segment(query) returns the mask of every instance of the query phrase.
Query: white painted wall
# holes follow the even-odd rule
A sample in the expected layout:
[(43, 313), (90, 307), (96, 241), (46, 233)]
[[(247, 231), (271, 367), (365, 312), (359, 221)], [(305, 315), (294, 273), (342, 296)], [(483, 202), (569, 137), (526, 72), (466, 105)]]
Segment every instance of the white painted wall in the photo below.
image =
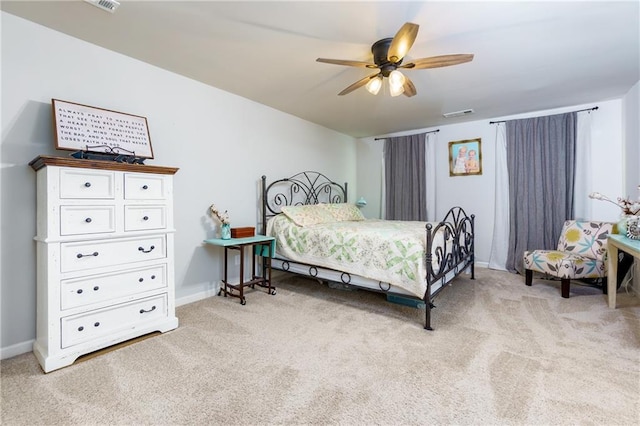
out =
[[(496, 126), (488, 122), (555, 114), (589, 108), (597, 105), (599, 109), (592, 113), (592, 162), (591, 167), (594, 189), (613, 198), (617, 197), (623, 190), (623, 150), (622, 100), (618, 99), (537, 112), (457, 124), (415, 130), (389, 135), (394, 136), (419, 133), (438, 129), (436, 155), (436, 180), (437, 184), (436, 203), (437, 217), (442, 218), (451, 206), (461, 206), (470, 214), (476, 214), (476, 259), (479, 264), (487, 264), (489, 259), (493, 227), (500, 224), (494, 224), (495, 170), (495, 156)], [(358, 195), (364, 196), (369, 204), (362, 210), (366, 217), (380, 217), (382, 177), (382, 156), (384, 140), (375, 141), (373, 137), (358, 140), (357, 157)], [(448, 165), (448, 141), (482, 138), (482, 176), (462, 176), (450, 177)], [(609, 203), (588, 199), (588, 194), (576, 194), (592, 204), (593, 220), (616, 221), (621, 211)]]
[(623, 99), (624, 115), (625, 143), (624, 155), (625, 159), (625, 189), (624, 194), (633, 198), (640, 199), (640, 82), (637, 82)]
[[(625, 168), (625, 191), (622, 193), (632, 198), (640, 199), (640, 82), (637, 82), (624, 98), (623, 102), (624, 116), (625, 142), (624, 148)], [(633, 288), (637, 296), (640, 295), (640, 260), (636, 259), (634, 273), (632, 274), (633, 280)]]
[(201, 240), (215, 236), (214, 222), (208, 217), (208, 206), (214, 202), (221, 208), (228, 209), (234, 226), (256, 226), (258, 214), (258, 182), (264, 173), (270, 178), (284, 177), (306, 169), (321, 171), (339, 182), (349, 182), (350, 188), (356, 189), (355, 142), (352, 138), (245, 99), (51, 30), (6, 13), (1, 12), (2, 139), (0, 145), (0, 218), (1, 222), (0, 343), (3, 358), (31, 350), (31, 343), (35, 336), (36, 259), (35, 246), (35, 173), (27, 164), (40, 153), (67, 156), (69, 152), (55, 152), (50, 99), (55, 98), (147, 117), (155, 158), (146, 163), (181, 168), (175, 177), (176, 291), (178, 305), (211, 294), (221, 278), (222, 253), (219, 249), (203, 246)]

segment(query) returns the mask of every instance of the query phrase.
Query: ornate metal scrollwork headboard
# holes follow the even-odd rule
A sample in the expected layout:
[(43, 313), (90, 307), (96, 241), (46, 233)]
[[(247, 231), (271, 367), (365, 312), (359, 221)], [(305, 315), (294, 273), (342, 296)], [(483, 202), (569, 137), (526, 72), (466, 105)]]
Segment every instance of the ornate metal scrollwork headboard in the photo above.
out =
[(342, 203), (347, 202), (347, 182), (341, 185), (329, 179), (323, 174), (312, 171), (304, 171), (287, 178), (280, 179), (267, 184), (266, 180), (266, 176), (262, 176), (262, 226), (266, 229), (266, 223), (268, 219), (280, 213), (282, 207), (286, 206), (301, 205), (307, 205), (323, 203)]

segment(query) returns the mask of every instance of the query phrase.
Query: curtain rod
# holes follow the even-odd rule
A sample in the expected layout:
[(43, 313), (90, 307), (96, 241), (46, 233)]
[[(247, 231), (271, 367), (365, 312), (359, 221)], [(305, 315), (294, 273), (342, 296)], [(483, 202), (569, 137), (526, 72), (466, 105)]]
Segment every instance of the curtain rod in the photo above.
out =
[[(436, 129), (436, 130), (425, 132), (424, 133), (424, 134), (435, 133), (439, 132), (440, 130), (441, 129)], [(383, 140), (388, 139), (391, 137), (387, 137), (383, 138), (374, 138), (374, 140)]]
[[(580, 112), (597, 110), (600, 108), (597, 106), (594, 107), (585, 109), (584, 109), (576, 111), (574, 112)], [(506, 120), (504, 121), (490, 121), (489, 124), (493, 124), (502, 123), (506, 122)]]

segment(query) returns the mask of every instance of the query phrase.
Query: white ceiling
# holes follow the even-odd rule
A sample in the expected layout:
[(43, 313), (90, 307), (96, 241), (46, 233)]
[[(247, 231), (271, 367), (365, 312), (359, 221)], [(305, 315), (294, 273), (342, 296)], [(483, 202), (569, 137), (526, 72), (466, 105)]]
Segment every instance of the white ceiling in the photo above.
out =
[[(640, 1), (497, 2), (491, 1), (400, 2), (220, 1), (124, 1), (113, 15), (82, 1), (1, 1), (2, 10), (87, 41), (355, 137), (372, 136), (472, 120), (497, 118), (510, 115), (600, 101), (623, 96), (640, 78)], [(364, 87), (342, 97), (337, 93), (372, 72), (366, 69), (315, 62), (317, 57), (372, 61), (371, 44), (380, 39), (393, 36), (406, 21), (421, 25), (418, 36), (406, 60), (446, 54), (474, 53), (474, 61), (450, 67), (405, 71), (417, 88), (417, 96), (391, 98), (388, 92), (370, 95)], [(443, 113), (472, 108), (475, 114), (459, 118), (445, 119)]]

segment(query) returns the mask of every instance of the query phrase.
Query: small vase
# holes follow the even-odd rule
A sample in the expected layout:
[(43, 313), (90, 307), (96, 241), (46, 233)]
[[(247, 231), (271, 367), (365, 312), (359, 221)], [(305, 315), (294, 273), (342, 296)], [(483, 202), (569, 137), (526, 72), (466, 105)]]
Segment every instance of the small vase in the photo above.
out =
[(226, 240), (231, 238), (231, 229), (230, 224), (226, 223), (228, 224), (222, 224), (221, 227), (221, 239), (225, 239)]

